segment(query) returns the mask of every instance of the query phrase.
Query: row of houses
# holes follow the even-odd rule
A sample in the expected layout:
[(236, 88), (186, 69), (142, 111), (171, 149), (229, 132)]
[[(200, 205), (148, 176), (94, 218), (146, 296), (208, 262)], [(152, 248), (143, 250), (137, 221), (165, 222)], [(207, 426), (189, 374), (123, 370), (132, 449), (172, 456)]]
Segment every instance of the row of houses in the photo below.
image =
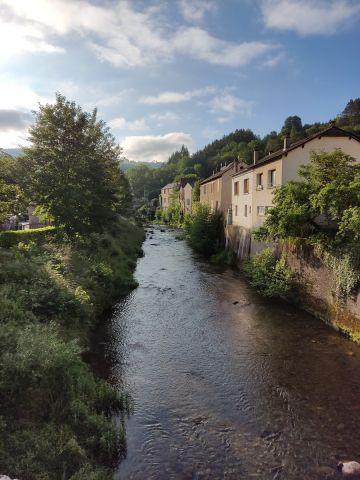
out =
[(161, 190), (160, 199), (159, 197), (160, 206), (163, 210), (167, 210), (172, 202), (177, 198), (179, 199), (181, 211), (184, 215), (192, 211), (193, 198), (193, 194), (194, 180), (184, 178), (178, 182), (170, 183), (164, 186)]
[[(213, 212), (217, 211), (223, 213), (226, 220), (228, 233), (237, 238), (238, 248), (243, 252), (238, 256), (245, 256), (256, 251), (256, 242), (251, 241), (251, 231), (261, 226), (265, 219), (266, 212), (272, 207), (274, 189), (292, 180), (299, 180), (298, 170), (301, 165), (309, 164), (312, 151), (332, 152), (336, 149), (340, 149), (344, 152), (360, 162), (360, 138), (352, 133), (344, 130), (332, 124), (321, 132), (291, 144), (289, 136), (284, 139), (283, 148), (260, 158), (258, 150), (254, 150), (252, 165), (236, 161), (224, 166), (217, 172), (200, 182), (200, 203), (207, 204)], [(174, 188), (169, 184), (161, 190), (163, 198), (163, 190)], [(164, 209), (170, 203), (162, 203)], [(170, 202), (170, 194), (165, 202)], [(192, 204), (190, 199), (190, 211)]]

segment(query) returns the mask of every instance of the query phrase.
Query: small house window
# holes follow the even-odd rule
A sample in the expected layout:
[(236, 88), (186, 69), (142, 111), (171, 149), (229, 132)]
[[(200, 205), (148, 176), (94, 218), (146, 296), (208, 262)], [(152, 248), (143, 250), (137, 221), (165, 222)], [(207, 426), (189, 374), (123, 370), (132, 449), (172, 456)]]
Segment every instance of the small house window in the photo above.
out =
[(265, 214), (265, 206), (258, 206), (257, 209), (257, 215), (260, 216), (264, 216)]
[(248, 205), (244, 205), (244, 216), (247, 217), (248, 215)]
[(268, 187), (271, 188), (275, 186), (276, 184), (276, 169), (273, 169), (268, 171)]
[(263, 173), (258, 173), (256, 176), (256, 186), (258, 190), (261, 190), (263, 187)]
[(203, 190), (204, 194), (206, 194), (206, 185), (204, 185)]
[(190, 205), (190, 200), (188, 197), (186, 200), (186, 205), (190, 206), (188, 205)]
[(234, 195), (238, 195), (239, 193), (239, 182), (235, 182), (234, 185)]
[(235, 205), (235, 216), (239, 215), (238, 214), (238, 207), (239, 206)]
[(243, 188), (244, 194), (248, 194), (249, 192), (249, 179), (245, 179), (244, 181)]

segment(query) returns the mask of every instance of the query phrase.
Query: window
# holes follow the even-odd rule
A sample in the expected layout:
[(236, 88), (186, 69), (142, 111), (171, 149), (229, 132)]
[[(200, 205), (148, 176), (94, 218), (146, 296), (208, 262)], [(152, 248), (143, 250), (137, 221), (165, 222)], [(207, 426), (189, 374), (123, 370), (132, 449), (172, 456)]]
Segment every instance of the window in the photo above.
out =
[(256, 176), (256, 186), (257, 190), (259, 190), (263, 189), (263, 173), (258, 173)]
[(210, 193), (213, 193), (213, 183), (211, 183), (210, 186)]
[(276, 184), (276, 170), (274, 169), (268, 171), (268, 188), (271, 188), (275, 186)]
[(215, 206), (215, 211), (217, 211), (219, 207), (219, 203), (220, 202), (216, 201)]
[(235, 205), (235, 216), (239, 215), (238, 214), (238, 207), (239, 206)]
[(186, 200), (186, 205), (190, 206), (188, 205), (190, 205), (190, 200), (188, 197)]
[(220, 179), (218, 179), (217, 182), (217, 192), (221, 191), (220, 190)]
[(264, 216), (265, 214), (265, 207), (263, 206), (258, 206), (257, 209), (257, 215), (260, 216)]
[(234, 195), (238, 195), (239, 193), (239, 182), (235, 182), (234, 185)]
[(249, 179), (245, 179), (244, 182), (243, 186), (243, 190), (244, 194), (248, 194), (249, 192)]
[(205, 186), (204, 184), (203, 189), (204, 194), (206, 194), (206, 184)]
[(247, 217), (248, 215), (248, 205), (244, 205), (244, 216)]

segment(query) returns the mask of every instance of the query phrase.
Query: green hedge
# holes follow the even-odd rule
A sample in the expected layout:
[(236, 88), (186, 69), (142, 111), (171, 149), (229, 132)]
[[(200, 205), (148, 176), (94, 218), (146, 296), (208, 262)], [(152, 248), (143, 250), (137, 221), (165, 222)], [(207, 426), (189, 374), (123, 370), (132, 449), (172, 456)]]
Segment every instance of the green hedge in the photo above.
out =
[(0, 232), (0, 247), (8, 248), (21, 242), (26, 243), (30, 241), (35, 241), (37, 242), (47, 238), (55, 233), (56, 227), (52, 226), (48, 226), (36, 229), (22, 230), (11, 230)]

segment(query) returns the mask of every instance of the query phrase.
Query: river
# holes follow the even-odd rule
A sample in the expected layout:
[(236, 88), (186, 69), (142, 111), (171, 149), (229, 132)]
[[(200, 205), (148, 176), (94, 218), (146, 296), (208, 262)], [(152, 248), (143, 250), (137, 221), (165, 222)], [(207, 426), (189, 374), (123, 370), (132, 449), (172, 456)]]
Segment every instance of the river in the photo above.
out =
[(238, 274), (230, 270), (220, 272), (194, 256), (184, 241), (177, 240), (177, 232), (155, 228), (144, 243), (145, 256), (139, 260), (136, 272), (139, 287), (119, 303), (107, 328), (106, 339), (102, 344), (108, 361), (109, 375), (116, 384), (130, 393), (134, 411), (126, 421), (127, 439), (127, 455), (114, 476), (114, 480), (225, 479), (298, 480), (334, 478), (332, 470), (340, 459), (360, 460), (360, 349), (311, 316), (287, 304), (259, 297)]

